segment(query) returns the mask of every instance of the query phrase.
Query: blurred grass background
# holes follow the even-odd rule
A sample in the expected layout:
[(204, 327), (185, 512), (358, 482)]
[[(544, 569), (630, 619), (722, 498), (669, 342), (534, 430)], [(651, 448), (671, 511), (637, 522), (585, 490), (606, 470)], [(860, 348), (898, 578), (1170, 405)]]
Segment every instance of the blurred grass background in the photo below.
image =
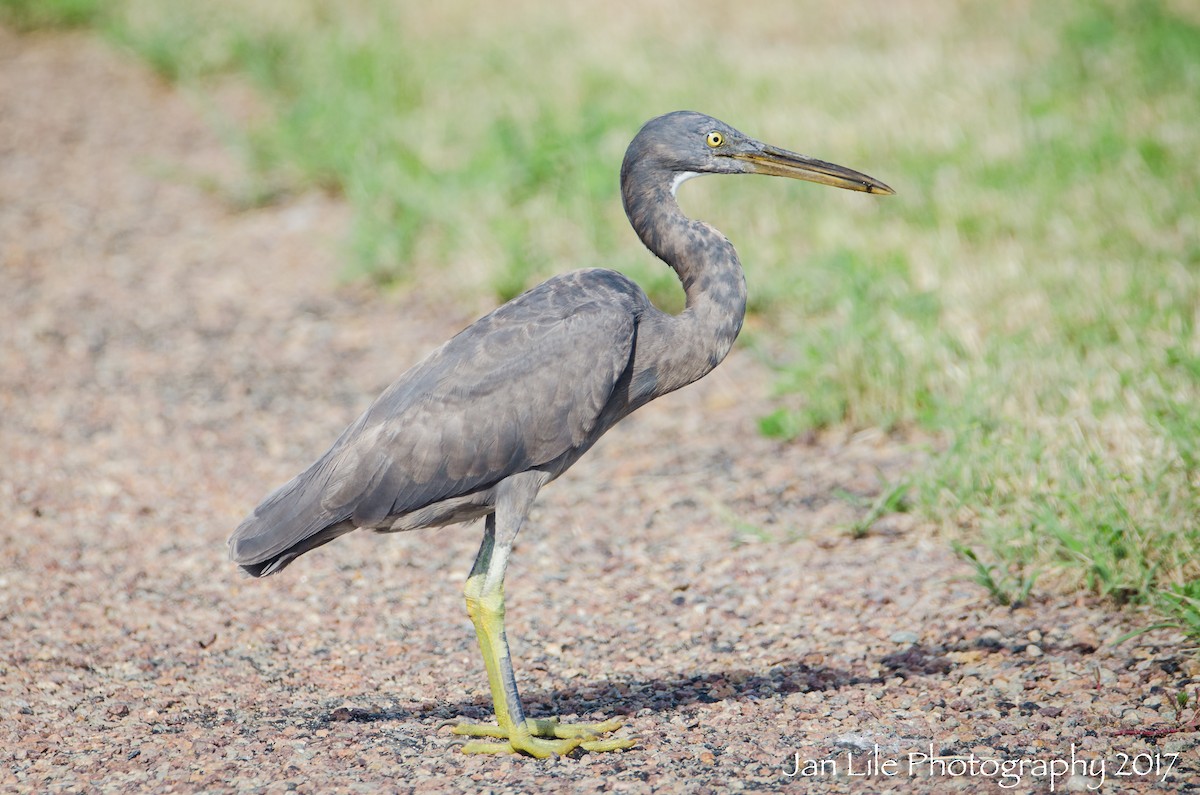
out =
[(616, 173), (625, 145), (643, 120), (670, 109), (690, 108), (712, 113), (758, 138), (867, 171), (894, 186), (900, 195), (883, 201), (799, 184), (715, 179), (690, 183), (680, 194), (686, 209), (729, 233), (747, 266), (753, 313), (746, 338), (778, 373), (779, 410), (762, 420), (762, 432), (787, 438), (817, 428), (915, 430), (940, 440), (932, 464), (888, 494), (943, 528), (997, 599), (1011, 603), (1035, 589), (1085, 588), (1115, 600), (1151, 604), (1165, 622), (1200, 635), (1200, 5), (1180, 1), (1082, 0), (1054, 4), (914, 1), (867, 5), (768, 0), (736, 7), (713, 0), (580, 3), (554, 8), (522, 0), (486, 8), (461, 0), (433, 4), (375, 0), (0, 0), (0, 20), (21, 29), (86, 25), (137, 54), (166, 78), (200, 90), (230, 73), (249, 80), (272, 110), (264, 121), (230, 133), (254, 166), (255, 184), (238, 200), (261, 201), (315, 186), (344, 194), (355, 210), (346, 277), (420, 286), (485, 307), (564, 269), (602, 265), (629, 272), (666, 309), (682, 303), (675, 278), (638, 246), (620, 210)]

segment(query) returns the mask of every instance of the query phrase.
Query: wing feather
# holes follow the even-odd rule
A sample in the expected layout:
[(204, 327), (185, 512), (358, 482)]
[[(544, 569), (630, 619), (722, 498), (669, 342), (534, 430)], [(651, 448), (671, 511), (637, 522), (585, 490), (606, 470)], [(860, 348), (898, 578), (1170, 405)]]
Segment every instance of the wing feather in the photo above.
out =
[(230, 553), (238, 563), (256, 563), (279, 555), (333, 525), (348, 521), (359, 527), (382, 527), (386, 520), (444, 500), (481, 491), (518, 472), (547, 465), (594, 441), (603, 419), (623, 397), (617, 390), (633, 354), (638, 320), (648, 303), (639, 288), (620, 274), (595, 270), (577, 272), (554, 279), (500, 307), (460, 333), (394, 382), (357, 421), (348, 428), (326, 454), (303, 473), (271, 495), (233, 534)]

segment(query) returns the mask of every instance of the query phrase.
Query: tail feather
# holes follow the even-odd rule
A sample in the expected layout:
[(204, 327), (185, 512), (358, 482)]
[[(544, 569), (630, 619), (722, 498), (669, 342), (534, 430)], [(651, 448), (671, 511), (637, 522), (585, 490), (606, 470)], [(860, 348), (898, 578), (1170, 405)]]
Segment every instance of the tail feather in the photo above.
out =
[(259, 577), (278, 572), (300, 555), (355, 529), (346, 516), (333, 515), (322, 504), (323, 484), (320, 475), (321, 467), (315, 466), (273, 491), (238, 527), (229, 539), (229, 557), (251, 575)]
[(356, 528), (348, 521), (322, 529), (316, 534), (300, 541), (282, 552), (257, 562), (243, 562), (234, 556), (236, 551), (231, 543), (231, 557), (244, 570), (255, 577), (262, 577), (276, 573), (286, 567), (292, 560), (309, 551), (325, 544)]

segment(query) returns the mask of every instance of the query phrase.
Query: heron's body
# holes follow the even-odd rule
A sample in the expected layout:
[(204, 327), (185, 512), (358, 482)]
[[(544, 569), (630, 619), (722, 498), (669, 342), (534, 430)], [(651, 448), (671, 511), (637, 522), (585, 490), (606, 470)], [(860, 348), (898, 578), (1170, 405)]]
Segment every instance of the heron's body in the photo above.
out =
[(698, 173), (772, 173), (874, 192), (891, 191), (868, 176), (762, 145), (710, 117), (684, 111), (649, 121), (631, 145), (622, 168), (622, 196), (629, 219), (646, 246), (678, 272), (688, 302), (679, 316), (658, 311), (635, 283), (617, 272), (593, 268), (557, 276), (482, 317), (401, 376), (312, 466), (269, 496), (230, 538), (230, 557), (255, 577), (275, 573), (304, 553), (358, 527), (384, 531), (410, 530), (487, 517), (484, 540), (467, 586), (467, 598), (489, 674), (500, 727), (465, 726), (463, 733), (503, 737), (508, 743), (470, 746), (471, 750), (518, 750), (540, 755), (581, 746), (596, 751), (627, 747), (632, 741), (596, 739), (613, 725), (569, 727), (524, 718), (503, 632), (503, 578), (509, 550), (538, 490), (566, 470), (618, 421), (647, 402), (705, 376), (725, 357), (740, 330), (746, 307), (745, 281), (735, 250), (721, 232), (683, 215), (673, 195), (680, 182)]
[[(258, 576), (275, 572), (303, 552), (359, 527), (396, 532), (475, 519), (495, 510), (496, 488), (507, 476), (536, 471), (548, 482), (559, 476), (614, 424), (640, 406), (703, 375), (724, 356), (729, 344), (714, 344), (712, 355), (684, 374), (665, 366), (675, 349), (663, 346), (666, 328), (679, 321), (655, 308), (637, 285), (618, 272), (592, 268), (555, 277), (487, 315), (448, 341), (392, 384), (318, 461), (266, 500), (243, 527), (268, 529), (266, 533), (239, 532), (234, 550), (238, 560), (257, 559), (246, 567)], [(730, 343), (744, 313), (744, 292), (731, 313)]]

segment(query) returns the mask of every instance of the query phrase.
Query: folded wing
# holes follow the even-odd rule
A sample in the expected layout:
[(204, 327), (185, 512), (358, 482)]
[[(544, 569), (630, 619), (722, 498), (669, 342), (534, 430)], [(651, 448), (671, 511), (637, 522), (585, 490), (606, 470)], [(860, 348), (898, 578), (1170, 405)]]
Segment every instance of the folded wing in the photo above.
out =
[(326, 454), (305, 471), (270, 495), (239, 527), (230, 539), (230, 556), (255, 574), (254, 566), (292, 552), (287, 559), (357, 527), (384, 527), (394, 518), (446, 500), (484, 490), (515, 473), (546, 466), (590, 443), (607, 428), (605, 414), (620, 409), (622, 380), (630, 364), (645, 297), (633, 283), (610, 271), (583, 271), (552, 280), (506, 304), (460, 333), (398, 379), (343, 433)]

